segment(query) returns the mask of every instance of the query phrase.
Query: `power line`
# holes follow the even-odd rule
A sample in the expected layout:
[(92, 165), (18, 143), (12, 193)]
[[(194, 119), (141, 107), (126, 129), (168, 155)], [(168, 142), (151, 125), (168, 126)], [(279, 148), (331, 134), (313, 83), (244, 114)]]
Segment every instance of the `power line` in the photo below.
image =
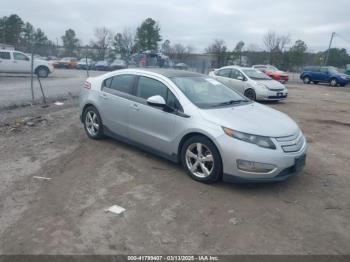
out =
[(338, 37), (339, 38), (346, 42), (350, 44), (350, 41), (349, 41), (342, 36), (338, 33), (336, 33), (336, 37), (337, 35)]

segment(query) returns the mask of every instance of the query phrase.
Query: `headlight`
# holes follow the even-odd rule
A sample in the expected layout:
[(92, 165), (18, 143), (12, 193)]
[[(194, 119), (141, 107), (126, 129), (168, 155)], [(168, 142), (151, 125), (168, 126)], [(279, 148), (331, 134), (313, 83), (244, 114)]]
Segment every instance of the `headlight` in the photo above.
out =
[(275, 149), (276, 149), (276, 146), (275, 145), (269, 137), (254, 135), (241, 132), (233, 130), (228, 128), (222, 127), (225, 134), (232, 137), (243, 141), (257, 145), (264, 148)]
[(258, 87), (259, 87), (266, 90), (269, 88), (267, 86), (261, 83), (258, 83)]
[(346, 80), (349, 79), (345, 76), (340, 76), (340, 78), (344, 79), (342, 80)]

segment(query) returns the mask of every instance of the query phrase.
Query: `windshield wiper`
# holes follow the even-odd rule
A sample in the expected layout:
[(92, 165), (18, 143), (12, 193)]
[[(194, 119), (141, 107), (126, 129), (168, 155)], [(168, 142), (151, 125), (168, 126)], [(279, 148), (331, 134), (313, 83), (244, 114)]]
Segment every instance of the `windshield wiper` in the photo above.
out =
[(222, 106), (236, 104), (244, 102), (248, 102), (249, 100), (244, 99), (240, 99), (238, 100), (231, 100), (224, 102), (213, 105), (213, 107)]

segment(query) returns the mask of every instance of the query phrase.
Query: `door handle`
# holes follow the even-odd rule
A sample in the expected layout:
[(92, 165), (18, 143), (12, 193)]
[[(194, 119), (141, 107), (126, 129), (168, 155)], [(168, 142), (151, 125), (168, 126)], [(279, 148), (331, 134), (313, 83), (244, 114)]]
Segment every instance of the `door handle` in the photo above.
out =
[(131, 108), (135, 110), (136, 111), (140, 111), (139, 105), (135, 103), (131, 105)]
[(106, 93), (100, 93), (99, 96), (104, 99), (108, 99), (108, 97)]

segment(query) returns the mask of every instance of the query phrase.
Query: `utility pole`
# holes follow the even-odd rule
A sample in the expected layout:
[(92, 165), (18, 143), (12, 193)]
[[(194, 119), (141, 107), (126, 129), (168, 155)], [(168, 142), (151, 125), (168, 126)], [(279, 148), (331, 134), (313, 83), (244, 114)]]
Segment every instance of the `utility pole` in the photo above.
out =
[(325, 61), (324, 62), (324, 66), (327, 66), (329, 56), (330, 50), (332, 43), (334, 37), (336, 33), (334, 32), (332, 32), (329, 45), (326, 55)]

